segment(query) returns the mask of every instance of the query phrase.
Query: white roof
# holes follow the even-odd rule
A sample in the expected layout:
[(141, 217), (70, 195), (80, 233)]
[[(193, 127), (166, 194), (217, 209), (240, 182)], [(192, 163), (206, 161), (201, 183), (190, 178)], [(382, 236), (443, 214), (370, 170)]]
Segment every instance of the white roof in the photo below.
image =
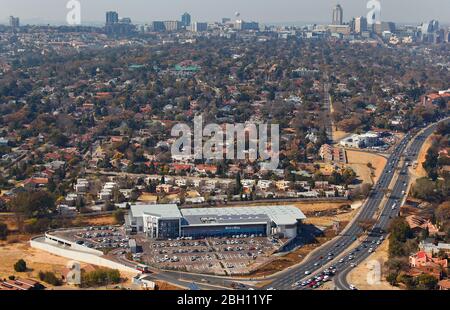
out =
[(130, 207), (132, 216), (135, 217), (143, 217), (145, 214), (154, 215), (167, 218), (180, 218), (182, 217), (177, 205), (175, 204), (140, 204), (138, 205), (133, 205)]
[(293, 225), (297, 223), (297, 220), (302, 220), (307, 218), (301, 211), (301, 210), (293, 206), (257, 206), (255, 207), (238, 207), (216, 208), (202, 208), (182, 209), (181, 212), (183, 216), (197, 216), (201, 215), (216, 216), (243, 215), (259, 215), (264, 214), (268, 216), (276, 225)]

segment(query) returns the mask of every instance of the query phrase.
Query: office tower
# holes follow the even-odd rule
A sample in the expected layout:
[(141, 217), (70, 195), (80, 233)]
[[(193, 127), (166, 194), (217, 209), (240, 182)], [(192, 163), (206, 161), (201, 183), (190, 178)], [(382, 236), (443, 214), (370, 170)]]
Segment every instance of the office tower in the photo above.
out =
[(121, 18), (119, 21), (119, 23), (127, 24), (131, 24), (132, 23), (131, 18), (127, 17), (123, 17), (125, 18)]
[(343, 23), (343, 10), (341, 6), (341, 5), (338, 4), (333, 10), (332, 23), (334, 25), (342, 25)]
[(231, 22), (231, 19), (229, 18), (222, 18), (222, 24), (227, 24)]
[(367, 31), (368, 27), (368, 23), (366, 18), (364, 17), (357, 17), (356, 19), (355, 17), (354, 31), (355, 33), (359, 33), (359, 34), (363, 32)]
[(153, 21), (152, 26), (153, 31), (157, 32), (161, 32), (165, 31), (165, 25), (163, 21)]
[(20, 19), (18, 17), (10, 16), (9, 19), (9, 24), (11, 28), (15, 29), (20, 27)]
[(117, 12), (111, 11), (110, 11), (106, 13), (106, 19), (105, 32), (109, 35), (120, 36), (124, 35), (126, 36), (131, 34), (135, 31), (135, 27), (132, 23), (131, 18), (126, 17), (122, 18), (119, 21), (119, 16)]
[(191, 15), (187, 12), (182, 15), (181, 20), (182, 27), (187, 27), (191, 25)]
[(106, 25), (115, 24), (119, 22), (119, 18), (118, 13), (113, 11), (110, 11), (106, 13)]
[(381, 35), (383, 32), (388, 31), (392, 33), (395, 33), (396, 31), (396, 24), (393, 22), (375, 22), (377, 23), (373, 24), (373, 31), (376, 33)]
[(236, 20), (236, 21), (234, 24), (234, 28), (237, 30), (259, 30), (259, 23), (255, 22), (246, 22), (242, 20)]
[(181, 22), (179, 21), (164, 21), (164, 26), (166, 31), (177, 31), (181, 29)]
[(191, 30), (194, 32), (202, 32), (207, 31), (208, 27), (208, 24), (205, 22), (193, 22), (191, 26)]

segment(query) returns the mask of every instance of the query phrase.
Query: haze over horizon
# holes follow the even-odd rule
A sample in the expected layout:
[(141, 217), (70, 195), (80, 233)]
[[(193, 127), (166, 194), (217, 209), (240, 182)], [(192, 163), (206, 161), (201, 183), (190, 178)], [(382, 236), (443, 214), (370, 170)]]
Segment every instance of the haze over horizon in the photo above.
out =
[[(106, 11), (113, 10), (118, 11), (121, 17), (130, 17), (135, 23), (148, 22), (155, 20), (178, 20), (183, 12), (190, 12), (193, 21), (218, 21), (225, 17), (233, 18), (236, 12), (241, 12), (241, 19), (257, 21), (263, 23), (321, 22), (326, 23), (331, 21), (332, 7), (338, 3), (344, 8), (344, 21), (348, 22), (354, 16), (366, 16), (369, 11), (366, 7), (368, 0), (259, 0), (246, 0), (245, 2), (236, 0), (219, 1), (203, 0), (166, 0), (162, 1), (146, 0), (98, 0), (94, 1), (80, 0), (82, 7), (82, 24), (104, 23)], [(382, 12), (382, 20), (400, 23), (416, 23), (436, 19), (443, 23), (450, 23), (450, 0), (393, 0), (385, 1), (381, 0)], [(64, 23), (68, 10), (66, 6), (68, 0), (40, 0), (38, 7), (32, 0), (0, 0), (1, 13), (0, 22), (6, 22), (10, 15), (19, 17), (22, 23)]]

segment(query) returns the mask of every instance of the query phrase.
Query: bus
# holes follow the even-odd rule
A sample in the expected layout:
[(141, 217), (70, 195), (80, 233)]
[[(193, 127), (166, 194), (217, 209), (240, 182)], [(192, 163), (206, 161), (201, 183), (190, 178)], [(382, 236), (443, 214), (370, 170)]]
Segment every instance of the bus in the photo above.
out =
[(136, 266), (136, 269), (141, 272), (144, 273), (150, 273), (149, 267), (145, 265), (141, 264), (140, 264)]

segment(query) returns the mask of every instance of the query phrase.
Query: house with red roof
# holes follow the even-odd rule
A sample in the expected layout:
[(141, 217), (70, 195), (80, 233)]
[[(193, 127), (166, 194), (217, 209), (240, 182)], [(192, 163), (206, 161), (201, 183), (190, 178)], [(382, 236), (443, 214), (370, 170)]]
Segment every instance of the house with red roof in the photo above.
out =
[(448, 263), (447, 259), (433, 258), (432, 255), (424, 251), (420, 251), (410, 256), (409, 257), (409, 263), (410, 267), (423, 267), (437, 265), (441, 266), (442, 268), (446, 268), (448, 267)]

